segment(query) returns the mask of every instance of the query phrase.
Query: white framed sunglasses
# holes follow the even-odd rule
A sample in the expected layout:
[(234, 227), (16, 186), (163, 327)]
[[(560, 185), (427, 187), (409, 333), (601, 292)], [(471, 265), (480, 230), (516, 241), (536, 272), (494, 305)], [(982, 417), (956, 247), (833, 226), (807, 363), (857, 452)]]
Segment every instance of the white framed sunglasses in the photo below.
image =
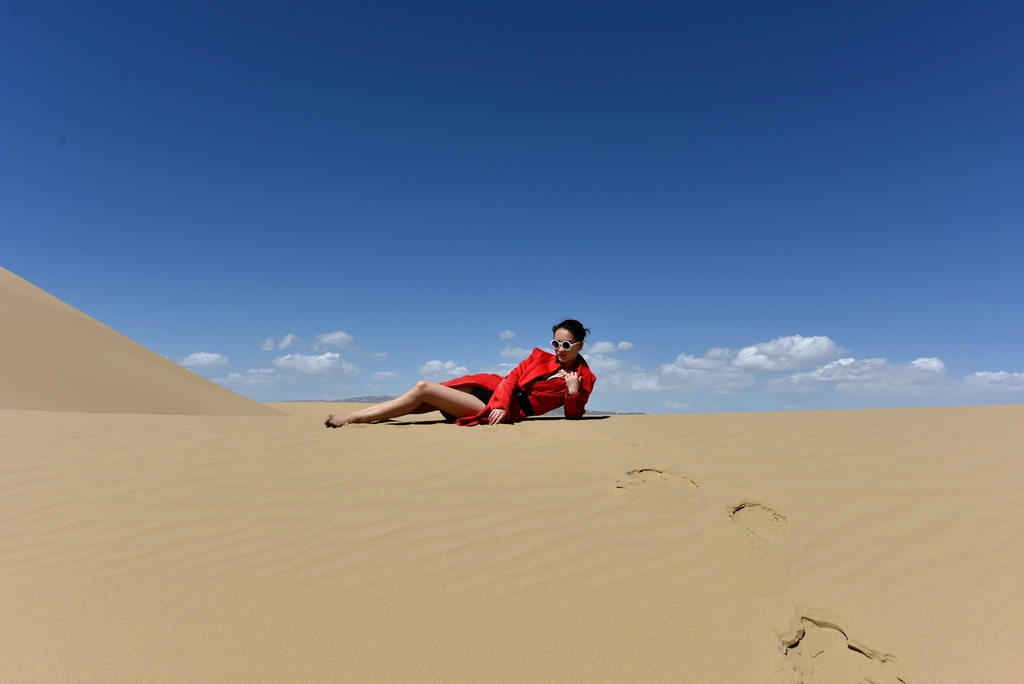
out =
[(551, 346), (556, 350), (560, 349), (564, 351), (568, 351), (574, 346), (582, 344), (582, 341), (579, 341), (571, 343), (567, 341), (561, 341), (554, 338), (551, 342)]

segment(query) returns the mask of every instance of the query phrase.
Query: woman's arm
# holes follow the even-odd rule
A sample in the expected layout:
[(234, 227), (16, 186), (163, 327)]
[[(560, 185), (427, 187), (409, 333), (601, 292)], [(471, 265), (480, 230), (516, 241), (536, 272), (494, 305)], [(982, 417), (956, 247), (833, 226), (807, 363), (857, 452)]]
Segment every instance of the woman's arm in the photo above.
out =
[(567, 393), (564, 406), (564, 414), (567, 419), (579, 419), (585, 414), (585, 407), (593, 388), (596, 379), (588, 368), (584, 367), (566, 377)]

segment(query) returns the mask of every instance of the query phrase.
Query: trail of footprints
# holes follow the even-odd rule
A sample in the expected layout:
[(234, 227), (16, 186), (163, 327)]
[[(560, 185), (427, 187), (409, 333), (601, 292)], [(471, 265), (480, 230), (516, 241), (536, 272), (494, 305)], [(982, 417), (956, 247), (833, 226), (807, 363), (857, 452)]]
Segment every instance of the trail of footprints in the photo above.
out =
[[(629, 470), (616, 483), (616, 488), (641, 496), (648, 500), (659, 500), (672, 503), (677, 507), (704, 507), (704, 498), (698, 491), (700, 486), (687, 476), (677, 473), (650, 468)], [(788, 535), (788, 525), (786, 517), (771, 507), (758, 502), (749, 501), (740, 503), (730, 508), (729, 514), (732, 520), (751, 534), (767, 542), (783, 542)]]
[[(873, 684), (907, 684), (900, 674), (895, 656), (878, 652), (850, 639), (836, 619), (820, 610), (798, 606), (796, 619), (788, 632), (779, 635), (780, 651), (788, 667), (786, 673), (789, 684), (827, 684), (835, 682), (869, 682)], [(752, 562), (757, 563), (763, 579), (766, 568), (773, 568), (775, 581), (747, 586), (758, 593), (777, 594), (788, 580), (789, 561), (781, 549), (788, 541), (789, 525), (786, 516), (770, 506), (756, 501), (744, 501), (726, 508), (730, 521), (740, 528), (748, 539)], [(697, 482), (681, 474), (650, 467), (627, 471), (616, 483), (617, 490), (655, 505), (662, 510), (704, 510), (705, 500)], [(750, 573), (734, 575), (738, 579), (749, 580)]]

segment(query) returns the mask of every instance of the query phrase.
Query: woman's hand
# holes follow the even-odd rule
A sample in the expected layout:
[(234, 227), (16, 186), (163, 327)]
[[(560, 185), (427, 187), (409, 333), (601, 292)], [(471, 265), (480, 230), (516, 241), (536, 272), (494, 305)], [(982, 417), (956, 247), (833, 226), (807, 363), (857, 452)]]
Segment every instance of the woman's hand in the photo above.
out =
[(565, 379), (568, 395), (572, 396), (577, 394), (580, 390), (581, 384), (581, 380), (580, 376), (575, 370), (566, 374)]
[(506, 411), (500, 408), (496, 408), (491, 410), (488, 416), (488, 425), (494, 425), (504, 423), (506, 419), (507, 415)]

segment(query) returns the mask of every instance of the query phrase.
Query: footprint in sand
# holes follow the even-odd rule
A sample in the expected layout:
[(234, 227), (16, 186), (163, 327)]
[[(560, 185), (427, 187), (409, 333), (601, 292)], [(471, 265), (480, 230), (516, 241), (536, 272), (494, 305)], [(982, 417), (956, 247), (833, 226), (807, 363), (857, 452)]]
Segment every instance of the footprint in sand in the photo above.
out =
[(666, 512), (683, 509), (693, 511), (702, 510), (706, 504), (697, 484), (689, 478), (677, 473), (650, 468), (629, 470), (616, 483), (616, 492), (633, 500)]
[(791, 563), (787, 551), (789, 532), (787, 519), (771, 507), (755, 502), (744, 502), (727, 508), (728, 517), (708, 526), (707, 534), (711, 548), (715, 548), (718, 567), (714, 570), (720, 577), (736, 585), (745, 587), (754, 594), (762, 596), (775, 596), (780, 594), (788, 584), (791, 570)]
[(838, 682), (870, 682), (874, 684), (906, 684), (905, 679), (901, 678), (897, 661), (893, 656), (875, 651), (851, 640), (833, 617), (816, 610), (812, 617), (807, 609), (799, 608), (797, 620), (790, 631), (780, 636), (783, 655), (801, 684), (830, 684)]
[(779, 544), (785, 542), (788, 537), (788, 524), (785, 517), (772, 508), (756, 502), (745, 502), (732, 507), (730, 514), (733, 521), (763, 540), (772, 544)]

